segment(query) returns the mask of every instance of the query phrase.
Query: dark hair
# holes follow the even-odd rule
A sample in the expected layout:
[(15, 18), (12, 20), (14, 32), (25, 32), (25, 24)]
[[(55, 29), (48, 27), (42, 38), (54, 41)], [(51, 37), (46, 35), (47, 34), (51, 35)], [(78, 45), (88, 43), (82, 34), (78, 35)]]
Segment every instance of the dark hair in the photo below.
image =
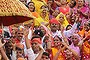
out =
[(56, 35), (54, 38), (56, 37), (61, 41), (62, 41), (62, 37), (61, 39), (60, 37)]
[(36, 35), (32, 37), (31, 40), (33, 40), (35, 38), (40, 38), (41, 41), (41, 37), (38, 35)]
[(45, 36), (44, 35), (42, 31), (40, 30), (35, 30), (34, 33), (35, 35), (39, 35), (41, 37)]
[(43, 52), (43, 56), (44, 55), (49, 57), (49, 53), (47, 52)]
[(82, 1), (85, 3), (85, 0)]
[(28, 2), (27, 6), (28, 5), (31, 3), (33, 3), (35, 6), (35, 3), (31, 1), (32, 2)]
[(71, 0), (74, 2), (73, 6), (70, 7), (72, 8), (76, 6), (76, 1), (75, 0)]
[(67, 25), (66, 27), (66, 31), (67, 31), (69, 26), (73, 27), (71, 25)]
[[(36, 4), (35, 3), (31, 1), (32, 2), (28, 2), (28, 4), (26, 5), (29, 9), (29, 4), (32, 3), (35, 5)], [(35, 7), (34, 5), (33, 13), (35, 11)]]

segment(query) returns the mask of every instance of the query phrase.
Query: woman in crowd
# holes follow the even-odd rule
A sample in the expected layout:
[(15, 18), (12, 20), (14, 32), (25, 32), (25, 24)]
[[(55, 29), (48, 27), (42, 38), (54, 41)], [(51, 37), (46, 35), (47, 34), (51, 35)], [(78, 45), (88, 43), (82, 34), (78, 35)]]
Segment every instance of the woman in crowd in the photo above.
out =
[(81, 22), (80, 22), (82, 27), (82, 24), (83, 26), (85, 22), (88, 21), (88, 17), (89, 9), (85, 4), (85, 0), (78, 0), (78, 6), (76, 7), (76, 11), (74, 13), (79, 15), (79, 16), (81, 20)]
[[(10, 38), (6, 39), (5, 39), (2, 34), (4, 30), (0, 29), (0, 52), (1, 60), (90, 60), (90, 20), (89, 22), (90, 15), (89, 17), (90, 10), (89, 5), (85, 4), (85, 0), (59, 0), (31, 0), (33, 1), (28, 0), (30, 1), (26, 4), (28, 8), (32, 14), (32, 15), (36, 18), (24, 23), (17, 24), (17, 26), (13, 25), (9, 27), (12, 27), (7, 30), (10, 30)], [(21, 2), (26, 3), (26, 0), (20, 0)]]
[(60, 23), (62, 25), (65, 27), (69, 24), (67, 20), (66, 19), (65, 15), (62, 13), (60, 13), (56, 18)]
[(33, 2), (28, 2), (27, 7), (28, 5), (28, 8), (34, 17), (38, 18), (39, 14), (36, 12), (35, 7), (35, 3)]

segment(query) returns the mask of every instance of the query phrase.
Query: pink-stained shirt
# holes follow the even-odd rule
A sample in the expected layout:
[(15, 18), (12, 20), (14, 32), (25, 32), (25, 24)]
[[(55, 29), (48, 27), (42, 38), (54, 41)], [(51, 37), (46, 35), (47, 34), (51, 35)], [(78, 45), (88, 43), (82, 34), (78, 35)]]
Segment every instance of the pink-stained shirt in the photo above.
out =
[[(82, 27), (84, 23), (88, 21), (89, 17), (88, 15), (88, 18), (86, 18), (81, 14), (79, 14), (79, 15), (81, 22)], [(87, 14), (89, 13), (89, 10), (88, 6), (83, 6), (80, 10), (82, 13)], [(73, 10), (74, 14), (78, 14), (77, 13), (78, 8), (74, 8)]]
[(80, 57), (80, 49), (77, 45), (76, 48), (73, 43), (69, 46), (72, 50), (73, 49)]

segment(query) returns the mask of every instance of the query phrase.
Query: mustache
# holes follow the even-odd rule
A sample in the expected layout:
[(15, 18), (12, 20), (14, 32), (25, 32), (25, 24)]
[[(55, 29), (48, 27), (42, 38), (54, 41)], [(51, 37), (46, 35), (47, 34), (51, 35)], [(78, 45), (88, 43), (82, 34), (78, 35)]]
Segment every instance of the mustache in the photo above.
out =
[(52, 27), (56, 27), (54, 24)]

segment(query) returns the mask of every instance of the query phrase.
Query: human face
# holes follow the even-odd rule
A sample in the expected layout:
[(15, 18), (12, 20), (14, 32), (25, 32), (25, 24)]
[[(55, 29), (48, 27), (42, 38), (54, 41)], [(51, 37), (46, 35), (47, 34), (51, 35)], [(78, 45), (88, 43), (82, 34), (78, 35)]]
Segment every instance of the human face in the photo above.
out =
[(19, 39), (21, 41), (23, 37), (23, 32), (22, 31), (18, 31), (17, 34), (18, 41)]
[(35, 7), (34, 4), (35, 3), (30, 3), (28, 6), (30, 11), (33, 12), (34, 12)]
[(45, 36), (46, 32), (45, 29), (41, 26), (40, 29), (43, 33)]
[(33, 50), (36, 55), (39, 51), (39, 43), (35, 41), (31, 43), (32, 47)]
[(73, 26), (68, 26), (67, 30), (70, 30), (72, 27)]
[(14, 27), (12, 27), (11, 34), (11, 35), (15, 34), (18, 28)]
[(52, 13), (53, 17), (57, 17), (60, 12), (58, 11), (60, 10), (56, 10)]
[(41, 13), (41, 16), (46, 17), (47, 11), (46, 9), (43, 9)]
[(71, 15), (71, 19), (70, 22), (73, 23), (75, 22), (76, 16), (74, 14), (72, 17)]
[(41, 60), (49, 60), (49, 57), (45, 55), (42, 55)]
[(79, 39), (77, 37), (73, 35), (71, 38), (74, 45), (77, 45), (79, 41)]
[(60, 45), (61, 43), (61, 42), (58, 37), (55, 37), (54, 40), (54, 46), (56, 47)]
[(70, 21), (71, 12), (70, 12), (65, 15), (68, 21), (69, 19)]
[(86, 22), (84, 25), (84, 27), (85, 31), (89, 31), (89, 27), (90, 28), (88, 23)]
[(72, 8), (76, 5), (74, 5), (76, 1), (75, 0), (71, 0), (70, 3), (70, 7)]
[(67, 2), (67, 0), (61, 0), (61, 4), (65, 5)]
[(81, 7), (84, 5), (84, 0), (78, 0), (78, 6)]
[(16, 50), (17, 54), (17, 57), (22, 57), (23, 53), (23, 52), (22, 48), (21, 50)]
[(52, 23), (51, 23), (50, 27), (52, 32), (56, 32), (57, 28), (58, 30), (58, 24)]
[(59, 18), (59, 22), (62, 23), (64, 22), (64, 15), (62, 14), (60, 14)]

